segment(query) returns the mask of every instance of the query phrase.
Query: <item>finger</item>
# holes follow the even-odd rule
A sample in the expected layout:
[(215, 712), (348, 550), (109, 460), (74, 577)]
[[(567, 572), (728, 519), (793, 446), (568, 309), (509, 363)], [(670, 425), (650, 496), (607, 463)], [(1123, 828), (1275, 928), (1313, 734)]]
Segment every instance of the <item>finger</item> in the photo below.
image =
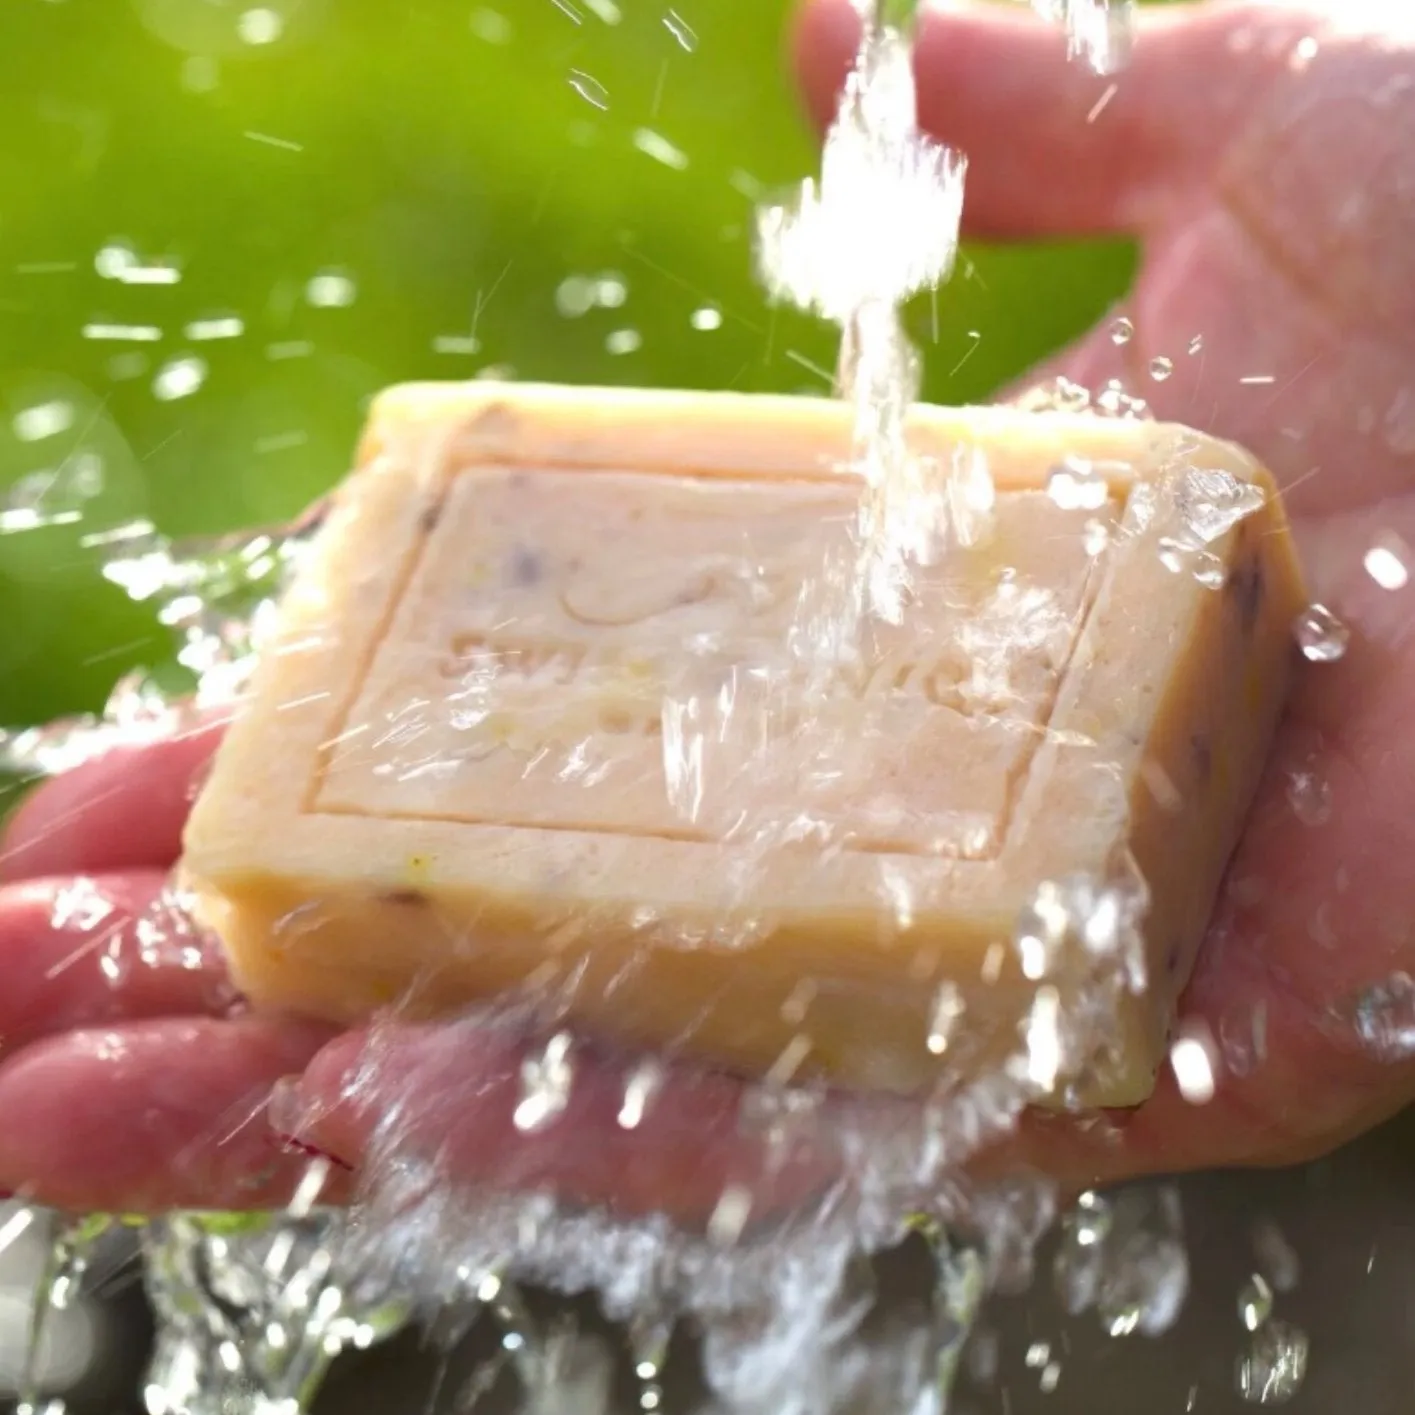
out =
[[(194, 1019), (133, 1022), (107, 1029), (78, 1032), (41, 1042), (0, 1066), (0, 1187), (56, 1208), (81, 1212), (157, 1213), (173, 1209), (249, 1210), (284, 1206), (309, 1170), (310, 1159), (283, 1146), (267, 1123), (265, 1108), (272, 1086), (282, 1077), (299, 1072), (331, 1034), (325, 1029), (250, 1018), (232, 1021)], [(342, 1171), (331, 1180), (329, 1202), (334, 1202), (347, 1180)]]
[(693, 1227), (706, 1221), (727, 1194), (750, 1193), (752, 1220), (795, 1206), (828, 1185), (833, 1172), (824, 1157), (798, 1147), (785, 1156), (770, 1153), (766, 1139), (742, 1122), (743, 1084), (727, 1076), (670, 1069), (648, 1086), (635, 1082), (635, 1069), (583, 1048), (571, 1056), (569, 1089), (562, 1107), (542, 1114), (522, 1070), (531, 1053), (519, 1038), (500, 1027), (463, 1023), (438, 1027), (389, 1029), (340, 1037), (319, 1055), (274, 1123), (376, 1175), (382, 1156), (418, 1160), (448, 1184), (478, 1184), (506, 1190), (545, 1189), (570, 1202), (605, 1208), (631, 1218), (662, 1212)]
[[(1205, 1046), (1197, 1093), (1185, 1094), (1171, 1065), (1161, 1077), (1154, 1099), (1130, 1115), (1084, 1126), (1029, 1121), (1025, 1141), (1036, 1163), (1082, 1182), (1216, 1166), (1282, 1163), (1321, 1154), (1415, 1100), (1415, 958), (1407, 923), (1415, 912), (1415, 888), (1405, 864), (1415, 844), (1407, 801), (1415, 787), (1415, 751), (1406, 724), (1415, 666), (1396, 644), (1408, 639), (1408, 613), (1367, 579), (1330, 598), (1353, 626), (1353, 642), (1342, 661), (1310, 672), (1291, 709), (1182, 1007), (1185, 1036)], [(1340, 547), (1316, 543), (1318, 563)], [(1346, 562), (1359, 564), (1359, 543), (1347, 548)], [(1212, 1067), (1213, 1095), (1204, 1083), (1203, 1065)]]
[[(970, 157), (965, 225), (973, 236), (1011, 238), (1141, 232), (1156, 223), (1180, 189), (1207, 173), (1269, 81), (1281, 72), (1292, 49), (1313, 27), (1300, 8), (1263, 12), (1263, 44), (1236, 44), (1235, 36), (1252, 21), (1251, 5), (1211, 4), (1143, 9), (1132, 61), (1114, 77), (1101, 77), (1069, 58), (1064, 37), (1023, 8), (980, 0), (953, 0), (923, 10), (916, 34), (919, 121), (926, 131)], [(861, 23), (851, 0), (809, 0), (800, 13), (794, 36), (795, 63), (812, 118), (825, 126), (853, 62)]]
[(180, 852), (181, 833), (196, 790), (230, 714), (215, 718), (207, 715), (167, 738), (116, 747), (45, 784), (19, 808), (0, 841), (0, 882), (36, 877), (160, 868), (171, 865)]
[(237, 1001), (218, 946), (169, 901), (165, 872), (143, 871), (126, 874), (25, 881), (0, 890), (0, 1059), (42, 1038), (73, 1029), (145, 1018), (220, 1015)]

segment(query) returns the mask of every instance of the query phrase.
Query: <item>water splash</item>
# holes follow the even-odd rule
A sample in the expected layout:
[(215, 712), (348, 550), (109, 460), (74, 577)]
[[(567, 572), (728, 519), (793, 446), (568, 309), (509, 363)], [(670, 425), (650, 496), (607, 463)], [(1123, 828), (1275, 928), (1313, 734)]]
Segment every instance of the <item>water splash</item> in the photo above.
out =
[(1238, 1359), (1235, 1378), (1236, 1389), (1245, 1401), (1257, 1404), (1283, 1404), (1295, 1397), (1301, 1389), (1306, 1377), (1309, 1354), (1309, 1339), (1301, 1328), (1277, 1319), (1266, 1319), (1255, 1331), (1246, 1350)]
[[(830, 1116), (842, 1181), (762, 1234), (748, 1203), (731, 1227), (733, 1241), (676, 1233), (662, 1219), (630, 1226), (601, 1215), (561, 1212), (540, 1196), (459, 1195), (427, 1156), (396, 1153), (356, 1215), (329, 1214), (317, 1208), (328, 1162), (316, 1157), (298, 1201), (281, 1217), (167, 1216), (145, 1230), (149, 1290), (162, 1322), (145, 1398), (150, 1412), (290, 1412), (306, 1407), (336, 1351), (378, 1340), (414, 1316), (412, 1299), (497, 1326), (500, 1350), (535, 1412), (601, 1410), (607, 1400), (607, 1362), (578, 1334), (533, 1323), (512, 1282), (512, 1270), (564, 1290), (595, 1287), (611, 1316), (641, 1318), (636, 1337), (642, 1409), (657, 1409), (664, 1342), (675, 1312), (695, 1312), (705, 1333), (705, 1370), (719, 1398), (734, 1411), (941, 1410), (981, 1298), (995, 1275), (1022, 1261), (1051, 1217), (1050, 1191), (992, 1196), (955, 1192), (958, 1158), (1009, 1126), (1032, 1089), (1028, 1076), (1000, 1072), (965, 1097), (943, 1097), (905, 1124), (887, 1107), (844, 1107)], [(903, 332), (900, 304), (948, 277), (957, 251), (964, 161), (918, 133), (908, 26), (914, 6), (886, 3), (872, 20), (841, 118), (827, 143), (819, 182), (807, 184), (798, 203), (762, 214), (762, 270), (774, 292), (834, 320), (843, 330), (837, 389), (855, 409), (855, 459), (867, 489), (859, 514), (858, 554), (801, 615), (802, 642), (834, 654), (867, 616), (896, 621), (904, 611), (910, 565), (979, 535), (993, 507), (990, 473), (976, 458), (932, 468), (909, 456), (903, 420), (919, 389), (919, 363)], [(173, 730), (173, 697), (190, 688), (201, 704), (237, 698), (270, 624), (279, 591), (319, 517), (288, 531), (255, 532), (212, 545), (174, 543), (141, 522), (91, 538), (111, 581), (152, 607), (178, 643), (172, 663), (123, 681), (101, 717), (0, 737), (5, 765), (28, 775), (58, 771), (133, 736)], [(932, 1203), (939, 1276), (930, 1323), (865, 1347), (857, 1339), (871, 1299), (858, 1256), (898, 1240), (904, 1213)], [(1119, 1257), (1105, 1247), (1097, 1301), (1113, 1329), (1157, 1328), (1178, 1298), (1170, 1236), (1124, 1222)], [(1065, 26), (1074, 50), (1104, 69), (1123, 58), (1129, 6), (1094, 0), (1037, 1), (1037, 8)], [(551, 1046), (519, 1080), (527, 1132), (554, 1125), (573, 1075), (570, 1049)], [(754, 1099), (771, 1155), (788, 1154), (821, 1097), (782, 1078)], [(624, 303), (623, 281), (602, 277), (563, 286), (557, 302), (571, 318)], [(303, 296), (317, 310), (348, 308), (359, 293), (351, 276), (332, 269), (311, 276)], [(195, 395), (206, 364), (190, 355), (157, 374), (162, 397)], [(641, 1077), (632, 1099), (626, 1087), (619, 1123), (630, 1130), (656, 1105), (657, 1078)], [(1106, 417), (1145, 417), (1145, 406), (1115, 386), (1082, 403)], [(1056, 1048), (1056, 1019), (1032, 1018), (1030, 1060)], [(651, 157), (682, 169), (685, 156), (645, 129), (638, 142)], [(103, 326), (88, 337), (149, 343), (160, 330)], [(239, 337), (244, 327), (217, 320), (187, 330), (190, 340)], [(941, 998), (936, 1027), (943, 1046), (958, 1000)], [(978, 1220), (979, 1246), (957, 1240), (968, 1215)], [(687, 51), (697, 39), (679, 22), (668, 32)], [(607, 336), (628, 353), (630, 329)]]
[(1354, 1027), (1359, 1040), (1370, 1055), (1383, 1062), (1396, 1063), (1415, 1055), (1415, 979), (1405, 972), (1398, 971), (1366, 990), (1357, 1001), (1354, 1010)]
[[(26, 1367), (19, 1389), (16, 1415), (37, 1415), (52, 1410), (55, 1402), (43, 1402), (39, 1388), (40, 1364), (50, 1323), (54, 1315), (68, 1309), (77, 1299), (89, 1263), (98, 1247), (112, 1229), (114, 1221), (104, 1215), (74, 1220), (53, 1215), (50, 1220), (53, 1233), (50, 1249), (39, 1275), (31, 1316)], [(5, 1225), (12, 1232), (21, 1223), (26, 1227), (35, 1221), (36, 1215), (33, 1209), (21, 1209)]]
[(409, 1316), (409, 1303), (388, 1292), (360, 1301), (358, 1273), (341, 1260), (341, 1246), (349, 1220), (343, 1215), (310, 1215), (308, 1201), (284, 1217), (256, 1216), (246, 1219), (179, 1214), (152, 1221), (144, 1236), (147, 1292), (159, 1319), (156, 1347), (147, 1374), (143, 1400), (149, 1415), (273, 1415), (305, 1409), (340, 1350), (365, 1348), (402, 1328)]
[(1312, 604), (1299, 618), (1294, 628), (1296, 640), (1303, 656), (1313, 663), (1333, 663), (1344, 657), (1350, 644), (1351, 634), (1350, 628), (1323, 604)]
[(1167, 1186), (1158, 1190), (1132, 1189), (1109, 1198), (1089, 1192), (1065, 1218), (1053, 1272), (1065, 1310), (1073, 1316), (1094, 1308), (1104, 1330), (1111, 1336), (1154, 1335), (1167, 1331), (1177, 1318), (1188, 1290), (1189, 1264), (1183, 1237), (1179, 1193)]

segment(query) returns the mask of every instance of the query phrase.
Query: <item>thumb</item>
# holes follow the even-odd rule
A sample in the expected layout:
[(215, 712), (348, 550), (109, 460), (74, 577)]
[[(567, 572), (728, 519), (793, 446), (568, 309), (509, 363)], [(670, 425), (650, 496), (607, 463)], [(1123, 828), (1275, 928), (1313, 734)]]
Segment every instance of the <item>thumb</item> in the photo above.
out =
[[(1141, 233), (1157, 224), (1193, 184), (1204, 181), (1267, 86), (1284, 71), (1294, 47), (1313, 27), (1305, 6), (1269, 6), (1250, 0), (1141, 8), (1132, 61), (1113, 77), (1098, 77), (1085, 64), (1068, 59), (1065, 38), (1022, 6), (975, 0), (946, 0), (924, 7), (917, 30), (916, 61), (920, 126), (969, 157), (966, 235), (998, 239)], [(793, 34), (794, 59), (810, 113), (822, 128), (832, 117), (858, 43), (861, 22), (852, 0), (806, 0)]]

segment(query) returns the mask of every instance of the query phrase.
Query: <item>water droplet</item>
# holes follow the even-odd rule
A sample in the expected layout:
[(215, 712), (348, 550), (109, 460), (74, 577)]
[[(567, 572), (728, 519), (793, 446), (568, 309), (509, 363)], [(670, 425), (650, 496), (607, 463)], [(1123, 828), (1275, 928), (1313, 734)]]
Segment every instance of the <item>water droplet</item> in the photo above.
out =
[(181, 87), (186, 91), (192, 93), (210, 93), (218, 87), (220, 76), (219, 67), (216, 61), (208, 55), (193, 55), (187, 57), (183, 62), (180, 78)]
[(1195, 335), (1189, 342), (1187, 348), (1187, 352), (1189, 356), (1196, 356), (1202, 352), (1204, 348), (1204, 339), (1202, 335)]
[(1301, 1329), (1281, 1321), (1268, 1320), (1254, 1336), (1248, 1351), (1239, 1358), (1236, 1376), (1237, 1389), (1244, 1399), (1252, 1403), (1273, 1404), (1286, 1402), (1296, 1395), (1304, 1382), (1308, 1363), (1309, 1344), (1307, 1336)]
[(690, 319), (691, 327), (695, 330), (706, 332), (716, 331), (722, 327), (723, 319), (721, 312), (715, 308), (708, 305), (692, 312)]
[(99, 249), (95, 256), (94, 263), (95, 270), (100, 277), (106, 279), (121, 280), (126, 272), (139, 264), (139, 257), (126, 243), (111, 241)]
[(1153, 420), (1153, 414), (1146, 401), (1127, 392), (1119, 380), (1113, 379), (1108, 381), (1093, 401), (1093, 408), (1098, 415), (1119, 420)]
[(13, 417), (12, 424), (16, 437), (25, 442), (41, 441), (60, 434), (72, 428), (75, 418), (74, 404), (66, 399), (53, 399), (22, 410)]
[(582, 316), (596, 305), (595, 281), (580, 275), (572, 275), (563, 280), (557, 288), (555, 298), (558, 312), (565, 318), (577, 318)]
[(1045, 1394), (1052, 1394), (1057, 1388), (1062, 1370), (1061, 1364), (1056, 1361), (1051, 1361), (1043, 1369), (1039, 1378), (1039, 1390)]
[(204, 360), (194, 355), (185, 355), (169, 360), (155, 375), (153, 386), (154, 396), (162, 401), (174, 401), (191, 395), (198, 391), (206, 380), (207, 366)]
[(1034, 1369), (1038, 1369), (1046, 1365), (1050, 1359), (1051, 1353), (1050, 1345), (1044, 1341), (1035, 1341), (1029, 1346), (1025, 1354), (1024, 1360), (1027, 1367)]
[(1190, 1104), (1199, 1105), (1206, 1104), (1213, 1099), (1216, 1091), (1215, 1073), (1218, 1061), (1218, 1049), (1207, 1026), (1201, 1022), (1183, 1024), (1180, 1033), (1171, 1046), (1170, 1061), (1181, 1094)]
[(1226, 580), (1225, 566), (1218, 556), (1194, 545), (1186, 538), (1161, 537), (1158, 542), (1158, 559), (1166, 569), (1175, 574), (1188, 573), (1193, 580), (1205, 588), (1215, 590), (1221, 589)]
[(613, 272), (606, 272), (597, 278), (593, 284), (594, 301), (600, 307), (606, 309), (618, 309), (626, 303), (628, 291), (627, 285), (623, 277)]
[(751, 1213), (752, 1197), (748, 1189), (740, 1185), (732, 1185), (724, 1190), (709, 1219), (707, 1226), (708, 1236), (715, 1242), (725, 1246), (734, 1243), (740, 1236)]
[(1273, 1296), (1272, 1289), (1262, 1275), (1254, 1273), (1240, 1290), (1238, 1296), (1238, 1313), (1240, 1321), (1249, 1332), (1256, 1332), (1271, 1316), (1273, 1308)]
[(262, 7), (244, 11), (238, 19), (237, 32), (243, 42), (252, 46), (263, 46), (272, 44), (278, 41), (284, 31), (284, 21), (281, 15), (273, 9)]
[(1111, 1199), (1086, 1193), (1064, 1220), (1054, 1267), (1054, 1281), (1066, 1311), (1073, 1316), (1094, 1307), (1104, 1328), (1114, 1337), (1138, 1332), (1157, 1336), (1176, 1320), (1188, 1290), (1189, 1273), (1187, 1254), (1182, 1237), (1178, 1191), (1169, 1186), (1157, 1191), (1149, 1188), (1126, 1191)]
[(1163, 382), (1170, 378), (1174, 370), (1173, 360), (1164, 356), (1157, 356), (1149, 363), (1149, 374), (1154, 382)]
[(153, 343), (161, 341), (163, 331), (157, 326), (92, 322), (82, 327), (82, 337), (97, 341)]
[(1227, 533), (1243, 520), (1261, 510), (1267, 500), (1262, 487), (1240, 480), (1227, 472), (1196, 468), (1189, 468), (1176, 487), (1176, 499), (1187, 529), (1203, 544), (1210, 544)]
[(266, 346), (265, 355), (271, 361), (280, 361), (308, 357), (314, 352), (314, 344), (308, 340), (286, 340), (272, 343)]
[(1381, 533), (1364, 557), (1364, 567), (1372, 579), (1383, 589), (1395, 591), (1405, 588), (1409, 581), (1410, 550), (1401, 537), (1392, 532), (1387, 531)]
[(355, 301), (357, 293), (355, 282), (348, 274), (336, 271), (327, 271), (316, 274), (307, 284), (305, 294), (307, 303), (316, 308), (343, 308), (351, 306)]
[(117, 354), (108, 360), (106, 367), (109, 378), (115, 381), (124, 381), (141, 377), (146, 373), (149, 366), (148, 358), (143, 354), (135, 351), (130, 353)]
[(1102, 521), (1092, 518), (1087, 521), (1083, 530), (1083, 548), (1088, 556), (1097, 557), (1104, 553), (1110, 543), (1110, 528)]
[(1026, 1050), (1026, 1076), (1039, 1093), (1046, 1094), (1054, 1091), (1066, 1060), (1066, 1049), (1063, 1036), (1061, 998), (1058, 990), (1049, 984), (1037, 989), (1024, 1029), (1024, 1042)]
[(938, 987), (927, 1039), (928, 1050), (935, 1055), (941, 1055), (946, 1051), (955, 1026), (965, 1009), (962, 993), (956, 984), (950, 981), (945, 981)]
[(567, 1033), (560, 1033), (550, 1039), (541, 1054), (528, 1056), (522, 1065), (521, 1096), (513, 1114), (513, 1123), (523, 1132), (534, 1132), (542, 1129), (562, 1113), (568, 1104), (574, 1076), (571, 1036)]
[(605, 339), (605, 350), (612, 355), (627, 355), (638, 351), (642, 345), (642, 336), (638, 330), (629, 328), (612, 331)]
[(1095, 73), (1104, 77), (1119, 72), (1127, 63), (1133, 48), (1135, 35), (1134, 0), (1032, 0), (1033, 8), (1061, 25), (1067, 37), (1069, 57), (1083, 57)]
[(689, 165), (688, 156), (661, 134), (649, 128), (640, 128), (635, 130), (632, 139), (634, 147), (640, 152), (665, 166), (678, 171), (686, 170)]
[(1063, 377), (1058, 377), (1029, 388), (1016, 399), (1016, 406), (1024, 411), (1035, 412), (1085, 412), (1091, 407), (1091, 399), (1088, 389)]
[(181, 269), (169, 262), (159, 261), (147, 264), (136, 264), (129, 266), (120, 273), (118, 277), (123, 283), (136, 286), (171, 286), (181, 282)]
[(1105, 478), (1097, 473), (1091, 463), (1078, 458), (1069, 458), (1049, 473), (1047, 483), (1047, 493), (1056, 505), (1064, 510), (1099, 509), (1109, 498), (1109, 487)]
[(1415, 979), (1405, 972), (1396, 972), (1361, 995), (1354, 1010), (1354, 1025), (1361, 1042), (1374, 1057), (1385, 1062), (1403, 1061), (1415, 1055)]
[(433, 350), (437, 353), (447, 355), (474, 356), (481, 351), (481, 342), (476, 336), (467, 334), (445, 334), (435, 336), (433, 340)]
[(663, 1067), (656, 1061), (649, 1059), (637, 1066), (627, 1080), (617, 1121), (625, 1129), (635, 1129), (641, 1122), (648, 1106), (661, 1087), (664, 1077)]
[(1350, 630), (1331, 610), (1319, 603), (1314, 603), (1298, 617), (1294, 631), (1297, 643), (1305, 658), (1313, 662), (1328, 663), (1340, 660), (1347, 651), (1350, 640)]
[(1113, 344), (1117, 346), (1123, 346), (1129, 343), (1134, 336), (1135, 330), (1133, 322), (1128, 317), (1119, 317), (1111, 325), (1110, 336)]
[(508, 19), (501, 12), (488, 8), (482, 8), (473, 12), (470, 18), (471, 31), (486, 44), (504, 45), (509, 43), (512, 37), (512, 28)]
[(605, 86), (592, 76), (582, 70), (571, 70), (568, 79), (570, 86), (582, 98), (600, 111), (607, 110), (609, 104), (609, 96)]
[(695, 32), (676, 10), (670, 9), (664, 17), (663, 23), (673, 37), (685, 51), (691, 53), (697, 49), (698, 38)]
[(1315, 827), (1325, 824), (1331, 817), (1331, 789), (1328, 781), (1312, 765), (1290, 771), (1287, 787), (1287, 798), (1298, 820), (1306, 826)]
[(1278, 1225), (1270, 1220), (1263, 1220), (1255, 1225), (1252, 1235), (1253, 1251), (1267, 1279), (1274, 1290), (1281, 1293), (1291, 1292), (1297, 1287), (1300, 1276), (1300, 1263), (1296, 1252)]
[(673, 1327), (671, 1320), (648, 1315), (629, 1324), (628, 1341), (633, 1360), (635, 1378), (639, 1384), (639, 1406), (646, 1411), (661, 1410), (663, 1395), (661, 1380), (663, 1368), (666, 1363)]
[(235, 338), (240, 337), (245, 331), (244, 321), (238, 316), (215, 316), (189, 322), (183, 332), (187, 338), (195, 342)]

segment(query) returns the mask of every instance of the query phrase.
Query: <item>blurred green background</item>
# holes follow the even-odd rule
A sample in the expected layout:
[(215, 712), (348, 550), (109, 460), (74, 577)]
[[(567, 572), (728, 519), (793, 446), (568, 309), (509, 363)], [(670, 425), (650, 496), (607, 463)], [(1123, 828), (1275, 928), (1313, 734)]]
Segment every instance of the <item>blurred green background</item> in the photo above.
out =
[[(289, 518), (343, 474), (368, 395), (383, 384), (411, 378), (466, 378), (493, 367), (538, 380), (823, 391), (834, 356), (833, 332), (807, 318), (769, 308), (753, 279), (750, 242), (753, 201), (816, 170), (816, 152), (783, 66), (784, 0), (472, 0), (5, 0), (0, 38), (0, 488), (0, 723), (16, 725), (98, 705), (123, 670), (166, 657), (167, 642), (146, 611), (103, 580), (87, 535), (140, 516), (177, 535)], [(933, 400), (976, 400), (1095, 318), (1127, 283), (1132, 256), (1126, 249), (969, 250), (952, 285), (911, 312)]]

